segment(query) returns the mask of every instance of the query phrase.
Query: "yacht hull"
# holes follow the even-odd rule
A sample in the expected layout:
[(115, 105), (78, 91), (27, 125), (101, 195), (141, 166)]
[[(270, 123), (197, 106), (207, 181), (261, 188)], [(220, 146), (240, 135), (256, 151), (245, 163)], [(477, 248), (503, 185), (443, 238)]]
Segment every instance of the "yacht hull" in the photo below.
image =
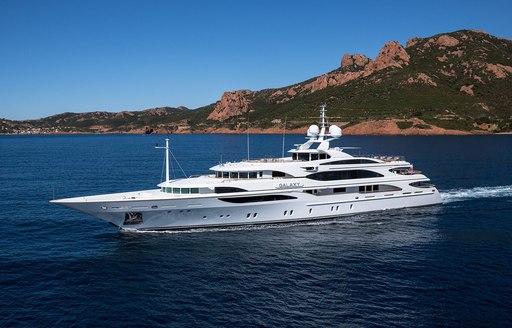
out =
[(341, 194), (318, 196), (298, 191), (287, 193), (296, 199), (255, 202), (249, 203), (236, 203), (226, 202), (223, 197), (141, 200), (104, 201), (100, 199), (92, 201), (86, 200), (82, 197), (58, 200), (52, 202), (72, 208), (99, 218), (125, 230), (178, 230), (198, 228), (279, 223), (324, 219), (375, 211), (442, 204), (442, 200), (438, 191), (434, 187), (423, 190), (419, 190), (411, 192), (388, 192)]

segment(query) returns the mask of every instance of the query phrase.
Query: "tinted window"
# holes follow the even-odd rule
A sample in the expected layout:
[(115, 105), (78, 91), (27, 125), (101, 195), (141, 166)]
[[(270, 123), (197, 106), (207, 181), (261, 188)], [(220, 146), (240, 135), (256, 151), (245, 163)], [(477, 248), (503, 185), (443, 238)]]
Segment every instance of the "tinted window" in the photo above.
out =
[(377, 177), (381, 177), (384, 176), (376, 172), (365, 170), (346, 170), (344, 171), (338, 171), (320, 172), (308, 175), (307, 178), (315, 180), (324, 181), (338, 180), (353, 179), (372, 178)]
[(272, 201), (283, 200), (296, 199), (296, 197), (285, 195), (264, 195), (262, 196), (238, 197), (234, 198), (219, 198), (219, 200), (232, 203), (244, 203), (259, 202)]
[(344, 160), (334, 161), (330, 162), (321, 164), (322, 165), (335, 165), (354, 164), (362, 164), (379, 163), (377, 162), (372, 160), (366, 159), (346, 159), (348, 160)]
[(248, 190), (246, 190), (241, 188), (231, 187), (215, 187), (214, 192), (217, 193), (223, 193), (240, 192), (244, 192)]

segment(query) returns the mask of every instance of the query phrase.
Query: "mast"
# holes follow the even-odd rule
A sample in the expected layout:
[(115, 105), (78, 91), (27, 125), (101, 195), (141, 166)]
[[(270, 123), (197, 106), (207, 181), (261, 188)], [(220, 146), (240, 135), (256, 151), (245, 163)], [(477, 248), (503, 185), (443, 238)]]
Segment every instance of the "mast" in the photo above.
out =
[(285, 142), (285, 137), (286, 127), (287, 117), (285, 117), (284, 128), (283, 128), (282, 145), (282, 158), (284, 158), (284, 154)]
[(169, 167), (169, 139), (168, 137), (164, 140), (166, 140), (166, 145), (165, 147), (161, 147), (157, 145), (155, 148), (160, 149), (165, 149), (166, 151), (165, 161), (166, 179), (165, 181), (167, 182), (170, 180)]
[(166, 152), (166, 182), (169, 181), (169, 148), (169, 138), (166, 138), (166, 148), (165, 146)]
[(320, 132), (318, 136), (318, 140), (322, 141), (325, 134), (327, 125), (326, 106), (327, 105), (323, 104), (320, 107)]
[(320, 113), (321, 129), (324, 130), (325, 130), (327, 123), (327, 118), (325, 112), (326, 114), (326, 105), (324, 104), (320, 106)]

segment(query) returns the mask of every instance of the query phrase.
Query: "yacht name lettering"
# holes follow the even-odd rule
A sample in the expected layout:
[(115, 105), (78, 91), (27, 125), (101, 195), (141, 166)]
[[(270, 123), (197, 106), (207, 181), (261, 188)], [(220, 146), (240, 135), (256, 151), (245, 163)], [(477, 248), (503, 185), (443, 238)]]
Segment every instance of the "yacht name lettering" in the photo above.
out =
[(294, 183), (280, 183), (277, 185), (276, 186), (277, 189), (296, 188), (300, 188), (304, 186), (302, 183), (298, 182)]

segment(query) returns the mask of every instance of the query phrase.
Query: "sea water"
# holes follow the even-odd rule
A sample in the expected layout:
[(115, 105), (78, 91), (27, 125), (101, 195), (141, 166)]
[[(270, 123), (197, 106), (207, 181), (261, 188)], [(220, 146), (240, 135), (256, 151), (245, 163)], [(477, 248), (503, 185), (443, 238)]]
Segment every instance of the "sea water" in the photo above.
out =
[[(47, 203), (50, 199), (114, 192), (153, 189), (163, 176), (163, 151), (154, 148), (156, 142), (163, 146), (165, 135), (85, 135), (81, 136), (0, 136), (0, 326), (155, 327), (237, 327), (426, 326), (512, 326), (512, 175), (510, 170), (512, 135), (478, 136), (343, 137), (338, 145), (363, 147), (352, 151), (359, 154), (402, 155), (436, 183), (445, 203), (439, 206), (377, 212), (317, 222), (162, 233), (124, 233), (102, 221), (70, 209)], [(174, 163), (172, 173), (175, 177), (208, 173), (208, 168), (221, 162), (237, 161), (247, 157), (247, 135), (170, 135), (172, 152), (182, 168)], [(282, 156), (283, 138), (279, 135), (250, 135), (250, 158)], [(303, 136), (287, 135), (284, 141), (286, 150), (304, 141)]]

